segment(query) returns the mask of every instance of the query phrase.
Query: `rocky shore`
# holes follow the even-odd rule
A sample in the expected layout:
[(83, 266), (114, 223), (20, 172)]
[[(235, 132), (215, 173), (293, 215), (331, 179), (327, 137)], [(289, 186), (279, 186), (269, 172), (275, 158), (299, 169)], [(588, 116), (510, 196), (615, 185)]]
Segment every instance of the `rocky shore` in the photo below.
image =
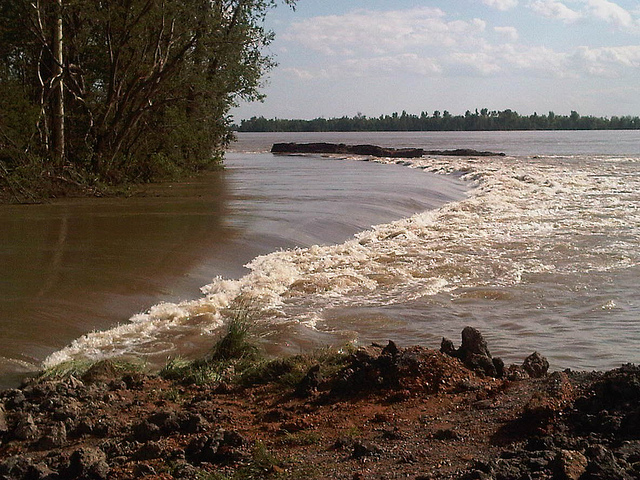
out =
[(274, 143), (271, 150), (272, 153), (291, 154), (298, 154), (302, 153), (315, 154), (338, 154), (365, 155), (377, 157), (402, 158), (417, 158), (427, 155), (452, 156), (505, 156), (505, 154), (487, 151), (480, 151), (472, 149), (432, 150), (427, 150), (420, 148), (407, 148), (397, 149), (377, 146), (375, 145), (352, 145), (329, 143), (324, 143)]
[[(539, 353), (530, 354), (521, 365), (507, 366), (492, 354), (479, 331), (466, 327), (459, 348), (445, 338), (439, 351), (418, 346), (400, 348), (393, 343), (343, 351), (324, 350), (315, 354), (272, 360), (255, 360), (241, 354), (216, 366), (201, 362), (196, 369), (168, 368), (157, 374), (112, 361), (101, 361), (86, 369), (64, 374), (49, 373), (24, 381), (20, 388), (0, 393), (0, 479), (247, 479), (251, 478), (298, 479), (556, 479), (640, 479), (640, 368), (630, 365), (606, 372), (548, 372), (549, 365)], [(206, 366), (216, 375), (199, 377)]]

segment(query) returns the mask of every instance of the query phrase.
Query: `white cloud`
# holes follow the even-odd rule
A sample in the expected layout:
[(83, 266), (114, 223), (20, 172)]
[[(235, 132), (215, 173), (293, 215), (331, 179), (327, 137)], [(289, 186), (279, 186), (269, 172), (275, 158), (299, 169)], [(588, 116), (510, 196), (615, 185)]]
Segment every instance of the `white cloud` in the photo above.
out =
[(581, 13), (571, 9), (561, 2), (553, 0), (536, 0), (529, 3), (529, 8), (535, 12), (545, 17), (560, 20), (566, 23), (574, 22), (582, 17)]
[[(631, 70), (640, 70), (640, 45), (634, 45), (630, 46), (608, 47), (597, 48), (581, 47), (570, 57), (574, 67), (593, 75), (608, 77), (617, 77)], [(640, 72), (630, 73), (638, 75)]]
[(317, 76), (317, 75), (310, 71), (310, 70), (298, 68), (285, 68), (281, 70), (299, 79), (304, 80), (310, 80)]
[(518, 0), (482, 0), (482, 3), (490, 7), (495, 8), (501, 11), (505, 11), (513, 8), (518, 5)]
[(329, 55), (355, 56), (365, 53), (378, 55), (436, 46), (450, 47), (458, 44), (471, 42), (486, 30), (486, 22), (476, 19), (465, 21), (447, 21), (443, 18), (445, 14), (442, 10), (435, 8), (418, 7), (406, 10), (382, 11), (358, 10), (343, 15), (317, 16), (293, 23), (289, 31), (282, 35), (283, 39), (303, 45), (307, 48)]
[(634, 18), (632, 14), (627, 10), (615, 3), (607, 0), (588, 0), (587, 5), (587, 9), (590, 14), (595, 17), (622, 29), (636, 30), (640, 31), (640, 21)]
[[(367, 76), (371, 78), (413, 76), (431, 77), (452, 75), (497, 76), (533, 76), (543, 78), (557, 78), (599, 76), (617, 76), (631, 72), (639, 73), (640, 46), (597, 48), (583, 48), (571, 51), (551, 46), (532, 46), (519, 43), (518, 30), (511, 26), (497, 26), (489, 28), (483, 19), (451, 20), (442, 10), (434, 8), (413, 8), (405, 10), (382, 11), (358, 10), (341, 15), (319, 16), (295, 22), (282, 38), (289, 42), (284, 46), (293, 51), (303, 49), (305, 61), (286, 69), (288, 75), (302, 80), (321, 79), (341, 79)], [(633, 25), (609, 0), (571, 0), (583, 8), (580, 12), (570, 9), (559, 0), (532, 0), (527, 6), (540, 14), (569, 23), (589, 14), (616, 25)], [(307, 60), (310, 50), (326, 55), (316, 56), (314, 67), (309, 67)]]
[(572, 4), (581, 3), (580, 9), (573, 9), (568, 7), (563, 1), (557, 0), (533, 0), (529, 2), (528, 7), (535, 12), (545, 17), (562, 21), (566, 23), (571, 23), (583, 18), (591, 18), (606, 22), (619, 29), (632, 33), (640, 33), (640, 19), (638, 19), (638, 12), (634, 12), (627, 10), (616, 3), (608, 0), (572, 0)]
[(519, 36), (517, 29), (514, 27), (506, 26), (502, 27), (494, 27), (494, 31), (501, 36), (507, 40), (507, 41), (514, 42), (518, 40)]
[(351, 75), (364, 76), (370, 76), (392, 74), (404, 74), (409, 73), (424, 76), (429, 76), (442, 73), (442, 68), (436, 60), (428, 57), (423, 57), (416, 54), (408, 53), (395, 56), (390, 56), (359, 59), (351, 59), (344, 61), (344, 65)]

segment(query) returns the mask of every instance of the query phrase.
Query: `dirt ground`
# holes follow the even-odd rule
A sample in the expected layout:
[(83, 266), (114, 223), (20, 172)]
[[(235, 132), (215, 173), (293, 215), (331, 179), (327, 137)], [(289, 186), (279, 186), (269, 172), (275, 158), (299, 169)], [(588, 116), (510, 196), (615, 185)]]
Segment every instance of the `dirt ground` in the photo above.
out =
[(557, 372), (533, 378), (520, 367), (508, 368), (499, 379), (464, 365), (462, 360), (440, 352), (417, 347), (402, 349), (378, 346), (360, 350), (344, 358), (344, 365), (327, 375), (316, 365), (295, 385), (284, 385), (278, 372), (271, 372), (269, 378), (243, 384), (224, 380), (195, 386), (151, 374), (117, 372), (108, 361), (99, 363), (81, 377), (29, 380), (20, 388), (0, 394), (0, 479), (170, 479), (177, 478), (200, 479), (286, 478), (295, 479), (521, 479), (546, 478), (571, 479), (640, 478), (640, 371), (632, 366), (604, 373)]

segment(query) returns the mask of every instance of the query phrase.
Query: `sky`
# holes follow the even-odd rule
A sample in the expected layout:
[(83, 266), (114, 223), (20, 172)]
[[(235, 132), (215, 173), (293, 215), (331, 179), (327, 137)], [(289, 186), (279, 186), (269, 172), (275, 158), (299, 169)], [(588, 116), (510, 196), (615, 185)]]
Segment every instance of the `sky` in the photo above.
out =
[(243, 103), (231, 112), (236, 121), (254, 116), (303, 119), (364, 115), (371, 117), (405, 111), (412, 114), (447, 110), (454, 115), (483, 108), (494, 110), (512, 109), (521, 114), (549, 113), (568, 115), (573, 109), (583, 115), (607, 116), (640, 115), (640, 0), (299, 0), (295, 12), (282, 5), (268, 13), (266, 25), (277, 36), (265, 53), (271, 54), (279, 65), (267, 75), (262, 92), (268, 95), (263, 103)]

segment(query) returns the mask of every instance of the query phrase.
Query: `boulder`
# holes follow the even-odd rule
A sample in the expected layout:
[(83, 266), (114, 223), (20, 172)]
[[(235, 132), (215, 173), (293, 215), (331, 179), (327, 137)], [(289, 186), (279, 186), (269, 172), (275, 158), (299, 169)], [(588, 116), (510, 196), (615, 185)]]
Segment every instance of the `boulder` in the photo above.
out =
[(106, 461), (106, 454), (98, 448), (84, 447), (75, 451), (71, 454), (69, 466), (64, 478), (79, 478), (91, 480), (99, 480), (108, 479), (110, 468)]
[(525, 359), (523, 363), (523, 368), (528, 374), (532, 378), (540, 378), (546, 375), (548, 371), (549, 367), (549, 363), (546, 358), (541, 355), (536, 351)]
[(581, 453), (577, 451), (565, 450), (560, 450), (557, 455), (556, 460), (556, 467), (557, 475), (560, 479), (569, 480), (577, 480), (586, 472), (588, 461), (586, 457)]
[(504, 363), (499, 357), (493, 358), (488, 348), (486, 341), (480, 331), (472, 327), (468, 326), (462, 330), (462, 343), (459, 349), (455, 349), (453, 342), (445, 338), (442, 339), (440, 351), (445, 354), (460, 359), (466, 367), (476, 372), (493, 377), (498, 378), (504, 376)]

